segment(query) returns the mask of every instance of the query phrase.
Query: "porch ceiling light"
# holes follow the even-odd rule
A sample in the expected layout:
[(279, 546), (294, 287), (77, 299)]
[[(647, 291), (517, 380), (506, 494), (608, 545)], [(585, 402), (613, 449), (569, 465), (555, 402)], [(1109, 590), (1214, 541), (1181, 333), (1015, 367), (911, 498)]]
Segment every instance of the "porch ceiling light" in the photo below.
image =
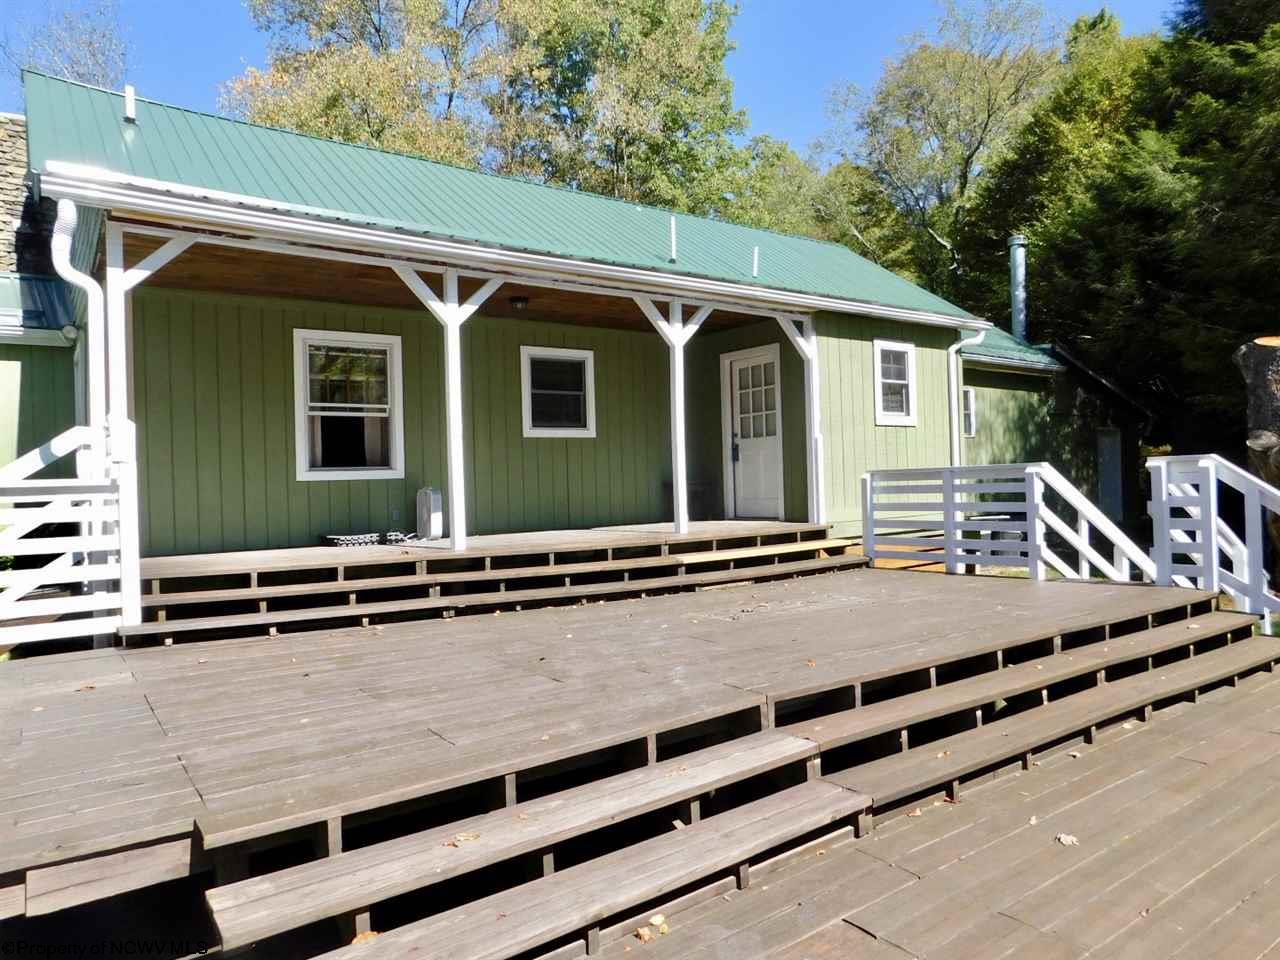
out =
[(509, 303), (512, 308), (517, 311), (522, 311), (526, 310), (529, 304), (529, 298), (526, 296), (513, 296), (509, 298)]

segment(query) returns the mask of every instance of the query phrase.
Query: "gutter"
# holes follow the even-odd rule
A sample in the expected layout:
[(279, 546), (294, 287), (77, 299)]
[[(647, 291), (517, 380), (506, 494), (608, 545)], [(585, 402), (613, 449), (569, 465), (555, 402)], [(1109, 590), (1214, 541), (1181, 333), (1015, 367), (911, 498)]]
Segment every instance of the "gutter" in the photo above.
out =
[(123, 175), (102, 169), (50, 160), (39, 179), (43, 194), (110, 210), (125, 210), (248, 232), (284, 240), (326, 244), (402, 256), (423, 256), (486, 269), (535, 271), (553, 277), (589, 278), (615, 283), (633, 294), (639, 287), (669, 296), (673, 293), (730, 300), (768, 313), (781, 309), (820, 310), (883, 318), (954, 329), (989, 330), (990, 322), (828, 296), (807, 294), (682, 274), (609, 264), (430, 237), (382, 227), (356, 225), (334, 219), (333, 211), (288, 205), (250, 196), (188, 187), (184, 185)]
[(979, 356), (961, 357), (964, 364), (986, 369), (1003, 370), (1008, 370), (1049, 377), (1066, 370), (1065, 366), (1059, 363), (1039, 363), (1032, 361), (1025, 361), (995, 357)]
[(950, 463), (954, 466), (961, 466), (963, 462), (961, 430), (960, 387), (961, 371), (959, 357), (960, 350), (966, 346), (974, 346), (980, 344), (986, 336), (985, 328), (969, 338), (958, 338), (948, 349), (949, 409), (950, 442), (951, 452)]

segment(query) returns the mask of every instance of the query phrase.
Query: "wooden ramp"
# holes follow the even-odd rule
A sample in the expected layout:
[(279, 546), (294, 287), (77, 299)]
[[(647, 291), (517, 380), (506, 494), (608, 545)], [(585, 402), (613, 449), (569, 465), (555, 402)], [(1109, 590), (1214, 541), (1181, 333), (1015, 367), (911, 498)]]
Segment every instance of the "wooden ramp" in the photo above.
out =
[[(0, 672), (14, 744), (0, 783), (12, 829), (0, 839), (0, 905), (22, 925), (184, 876), (200, 876), (210, 935), (228, 949), (252, 948), (265, 956), (381, 956), (518, 957), (546, 951), (560, 958), (634, 947), (684, 956), (665, 935), (650, 945), (627, 938), (655, 912), (695, 911), (795, 872), (792, 861), (811, 855), (822, 906), (761, 943), (785, 945), (890, 897), (921, 873), (866, 852), (938, 795), (965, 801), (998, 773), (1036, 770), (1066, 746), (1102, 739), (1280, 661), (1280, 641), (1254, 634), (1253, 618), (1217, 610), (1213, 596), (1189, 590), (864, 571), (635, 602), (182, 646), (43, 658)], [(86, 721), (115, 730), (114, 739), (87, 741)], [(759, 916), (784, 908), (775, 894)]]

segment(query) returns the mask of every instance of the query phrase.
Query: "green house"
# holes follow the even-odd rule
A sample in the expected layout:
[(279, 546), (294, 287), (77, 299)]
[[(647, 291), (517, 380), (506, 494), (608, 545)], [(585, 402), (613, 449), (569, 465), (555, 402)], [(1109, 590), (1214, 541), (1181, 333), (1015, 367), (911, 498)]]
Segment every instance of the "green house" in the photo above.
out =
[[(839, 246), (271, 129), (26, 72), (28, 204), (54, 220), (52, 260), (76, 330), (63, 344), (3, 357), (22, 366), (23, 401), (4, 423), (2, 459), (18, 456), (75, 421), (108, 437), (97, 456), (136, 473), (136, 500), (121, 486), (122, 526), (135, 513), (142, 557), (315, 545), (330, 535), (422, 530), (438, 501), (445, 535), (460, 549), (469, 535), (663, 522), (680, 531), (700, 519), (765, 518), (830, 524), (839, 535), (860, 532), (859, 479), (870, 469), (1057, 456), (1063, 438), (1020, 433), (1040, 415), (1063, 415), (1052, 394), (1067, 365), (1032, 348), (1042, 367), (1002, 366), (992, 325)], [(51, 350), (67, 356), (56, 374), (39, 373)], [(44, 399), (27, 401), (27, 384), (40, 384)]]

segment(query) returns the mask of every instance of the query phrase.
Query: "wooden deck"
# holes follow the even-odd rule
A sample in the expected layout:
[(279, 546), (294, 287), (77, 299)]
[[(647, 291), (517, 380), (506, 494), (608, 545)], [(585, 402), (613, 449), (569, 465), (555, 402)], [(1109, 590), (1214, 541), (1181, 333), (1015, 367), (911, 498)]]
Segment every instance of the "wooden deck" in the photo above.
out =
[[(632, 871), (639, 849), (599, 838), (607, 823), (672, 823), (663, 808), (680, 809), (693, 857), (679, 853), (678, 836), (644, 848), (648, 881), (625, 887), (636, 906), (738, 864), (739, 882), (750, 879), (745, 863), (820, 826), (858, 815), (860, 828), (887, 837), (898, 822), (880, 816), (939, 783), (951, 791), (1003, 758), (1022, 758), (1072, 732), (1228, 681), (1280, 658), (1280, 649), (1249, 639), (1250, 618), (1211, 612), (1211, 597), (1193, 591), (1108, 584), (1045, 583), (871, 570), (637, 601), (139, 650), (103, 650), (13, 662), (0, 671), (5, 743), (0, 768), (6, 828), (0, 835), (0, 917), (34, 938), (71, 908), (195, 874), (210, 884), (209, 909), (228, 946), (274, 937), (328, 917), (368, 924), (370, 904), (403, 897), (446, 876), (477, 877), (515, 855), (536, 855), (553, 883), (492, 894), (533, 903), (569, 902), (608, 882), (602, 870)], [(597, 924), (633, 902), (618, 898), (511, 937), (533, 948)], [(947, 735), (962, 738), (945, 751), (924, 746), (880, 761), (855, 753), (890, 736), (905, 748)], [(403, 942), (437, 942), (421, 921), (404, 926)], [(813, 810), (812, 818), (768, 815), (769, 806)], [(965, 735), (953, 720), (976, 713), (980, 728)], [(283, 957), (319, 953), (287, 939)], [(374, 906), (377, 929), (400, 915)], [(462, 851), (441, 874), (440, 851)], [(1204, 655), (1177, 660), (1198, 644)], [(400, 939), (383, 936), (389, 956)]]
[(718, 958), (788, 960), (907, 960), (912, 957), (981, 960), (1012, 957), (1156, 960), (1255, 960), (1280, 956), (1280, 813), (1274, 800), (1280, 773), (1280, 684), (1271, 673), (1161, 712), (1152, 724), (1125, 722), (1090, 744), (1044, 758), (1029, 770), (971, 790), (960, 805), (929, 801), (859, 840), (848, 833), (779, 863), (766, 881), (667, 915), (670, 933), (643, 948), (634, 937), (622, 935), (602, 953), (606, 958)]

